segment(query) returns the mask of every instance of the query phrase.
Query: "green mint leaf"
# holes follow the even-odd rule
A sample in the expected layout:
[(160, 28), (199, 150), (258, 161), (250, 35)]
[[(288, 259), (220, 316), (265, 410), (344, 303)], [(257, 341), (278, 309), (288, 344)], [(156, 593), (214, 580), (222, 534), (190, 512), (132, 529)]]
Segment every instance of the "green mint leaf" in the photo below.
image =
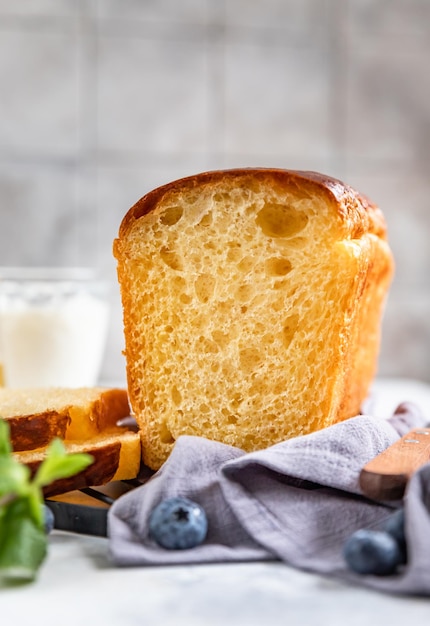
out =
[(23, 495), (27, 492), (30, 473), (30, 469), (20, 463), (11, 455), (9, 456), (0, 456), (0, 499), (8, 495)]
[(41, 564), (47, 554), (47, 538), (42, 528), (38, 527), (26, 513), (26, 499), (20, 499), (8, 505), (7, 510), (0, 521), (0, 585), (8, 585), (29, 582), (33, 581)]
[(68, 454), (64, 445), (59, 439), (53, 440), (47, 449), (46, 456), (32, 481), (30, 469), (13, 457), (9, 424), (0, 418), (0, 586), (33, 581), (37, 572), (47, 553), (47, 539), (44, 529), (43, 506), (43, 488), (56, 480), (69, 477), (82, 471), (93, 462), (93, 456), (84, 453)]
[(32, 483), (28, 490), (27, 499), (27, 503), (29, 514), (34, 523), (41, 529), (44, 529), (43, 498), (43, 493), (41, 489), (36, 485)]
[(72, 476), (82, 471), (93, 462), (93, 457), (85, 453), (67, 453), (65, 446), (59, 439), (54, 439), (48, 447), (46, 457), (39, 467), (35, 476), (33, 483), (41, 488), (57, 480)]
[(10, 428), (8, 423), (4, 420), (0, 418), (0, 457), (8, 456), (11, 454), (12, 450), (10, 439)]

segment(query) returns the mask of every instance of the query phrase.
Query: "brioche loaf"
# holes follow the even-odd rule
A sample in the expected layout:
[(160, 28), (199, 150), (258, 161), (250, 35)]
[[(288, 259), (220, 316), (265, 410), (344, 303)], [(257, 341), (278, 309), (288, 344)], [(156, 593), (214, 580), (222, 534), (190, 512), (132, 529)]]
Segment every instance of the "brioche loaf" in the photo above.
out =
[(202, 173), (166, 185), (147, 194), (124, 215), (114, 247), (123, 307), (126, 364), (130, 403), (141, 430), (144, 462), (155, 470), (162, 465), (178, 437), (183, 434), (203, 436), (250, 451), (327, 426), (357, 414), (375, 374), (379, 347), (381, 316), (394, 265), (386, 237), (386, 226), (380, 209), (344, 183), (316, 173), (261, 169), (245, 169)]
[(86, 470), (68, 479), (58, 481), (45, 489), (45, 495), (51, 495), (85, 487), (104, 484), (113, 480), (133, 479), (138, 475), (141, 461), (141, 444), (139, 434), (117, 424), (130, 415), (130, 408), (126, 389), (97, 388), (48, 388), (18, 389), (4, 388), (0, 389), (0, 416), (7, 421), (10, 427), (12, 448), (16, 457), (34, 472), (45, 457), (46, 447), (55, 436), (63, 440), (67, 450), (71, 452), (87, 452), (93, 456), (94, 461)]

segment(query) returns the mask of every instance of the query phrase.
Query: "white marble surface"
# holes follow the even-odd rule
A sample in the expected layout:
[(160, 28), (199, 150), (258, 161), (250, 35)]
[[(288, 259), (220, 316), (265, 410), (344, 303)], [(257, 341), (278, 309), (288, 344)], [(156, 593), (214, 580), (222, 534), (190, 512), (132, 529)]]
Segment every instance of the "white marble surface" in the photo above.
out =
[[(155, 625), (172, 626), (248, 626), (266, 624), (288, 626), (345, 626), (358, 626), (385, 623), (391, 626), (402, 626), (406, 623), (428, 624), (430, 607), (428, 599), (395, 597), (297, 570), (277, 562), (180, 566), (168, 567), (116, 568), (109, 562), (108, 541), (104, 539), (55, 531), (50, 537), (49, 554), (36, 583), (23, 587), (0, 590), (0, 605), (2, 620), (8, 619), (14, 625), (73, 626), (77, 624), (113, 626)], [(430, 416), (430, 386), (418, 382), (392, 379), (376, 381), (374, 409), (384, 416), (403, 400), (415, 401)]]

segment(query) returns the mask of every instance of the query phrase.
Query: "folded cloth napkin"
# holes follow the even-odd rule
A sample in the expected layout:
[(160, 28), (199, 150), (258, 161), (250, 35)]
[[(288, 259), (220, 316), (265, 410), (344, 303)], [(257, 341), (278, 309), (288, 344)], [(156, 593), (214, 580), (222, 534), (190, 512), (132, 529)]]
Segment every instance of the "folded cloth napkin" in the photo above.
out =
[[(413, 428), (423, 426), (426, 421), (418, 408), (413, 404), (403, 403), (389, 420), (361, 415), (311, 434), (291, 439), (257, 452), (246, 453), (239, 449), (199, 437), (183, 436), (178, 439), (168, 460), (149, 481), (118, 499), (109, 510), (108, 529), (110, 551), (113, 562), (120, 566), (266, 560), (281, 560), (294, 567), (359, 583), (388, 592), (430, 595), (430, 464), (423, 466), (410, 481), (403, 502), (389, 504), (369, 500), (360, 493), (359, 474), (365, 464)], [(342, 549), (345, 540), (359, 528), (375, 528), (401, 504), (405, 506), (408, 563), (397, 574), (385, 577), (357, 575), (350, 571), (343, 560)], [(190, 550), (167, 550), (158, 546), (148, 535), (148, 518), (152, 510), (162, 499), (178, 495), (187, 497), (203, 506), (208, 518), (209, 528), (205, 542)]]

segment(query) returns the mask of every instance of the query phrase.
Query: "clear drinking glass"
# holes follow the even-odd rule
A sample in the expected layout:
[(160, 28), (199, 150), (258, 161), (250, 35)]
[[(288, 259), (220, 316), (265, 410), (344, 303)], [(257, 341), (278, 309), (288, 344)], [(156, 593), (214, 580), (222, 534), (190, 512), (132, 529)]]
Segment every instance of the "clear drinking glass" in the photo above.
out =
[(105, 348), (109, 316), (106, 284), (96, 278), (93, 271), (83, 268), (10, 268), (0, 268), (0, 353), (3, 375), (3, 385), (10, 387), (35, 387), (58, 386), (76, 387), (97, 385)]

